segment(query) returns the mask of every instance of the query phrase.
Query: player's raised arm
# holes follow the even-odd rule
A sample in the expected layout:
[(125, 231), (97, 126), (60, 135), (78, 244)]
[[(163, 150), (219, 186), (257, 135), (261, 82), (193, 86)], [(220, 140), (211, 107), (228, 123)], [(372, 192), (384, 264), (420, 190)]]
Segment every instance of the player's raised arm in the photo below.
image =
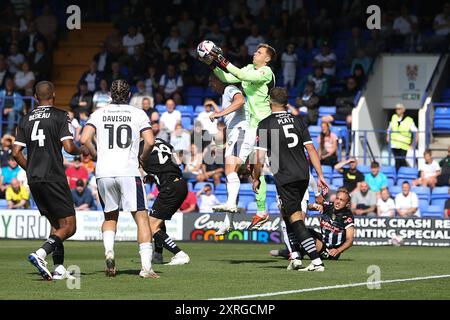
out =
[(232, 101), (231, 105), (224, 110), (217, 112), (217, 111), (210, 116), (211, 120), (215, 119), (213, 118), (218, 118), (223, 117), (243, 107), (245, 103), (245, 99), (241, 92), (237, 92), (236, 93), (233, 97), (233, 101)]

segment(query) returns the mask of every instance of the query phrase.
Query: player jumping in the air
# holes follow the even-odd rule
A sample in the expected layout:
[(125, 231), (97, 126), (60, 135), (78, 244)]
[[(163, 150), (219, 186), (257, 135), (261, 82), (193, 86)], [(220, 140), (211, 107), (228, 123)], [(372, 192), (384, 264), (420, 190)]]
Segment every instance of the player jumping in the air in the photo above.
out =
[[(253, 55), (253, 63), (243, 68), (238, 68), (229, 62), (223, 55), (221, 49), (215, 46), (209, 54), (212, 59), (211, 68), (213, 68), (214, 73), (223, 83), (240, 83), (246, 96), (245, 108), (248, 115), (250, 128), (247, 139), (254, 142), (256, 137), (256, 129), (261, 120), (269, 116), (271, 113), (269, 101), (269, 92), (275, 85), (275, 77), (269, 64), (276, 59), (276, 52), (274, 48), (267, 44), (262, 43), (258, 45), (256, 52)], [(253, 217), (251, 227), (260, 226), (269, 219), (266, 209), (266, 184), (264, 176), (260, 176), (260, 192), (256, 195), (257, 209), (257, 214)], [(227, 181), (230, 179), (232, 183), (237, 179), (233, 171), (230, 177), (227, 176)], [(201, 60), (207, 63), (210, 60)]]
[[(130, 94), (130, 88), (126, 80), (115, 80), (111, 86), (111, 93), (112, 103), (94, 112), (91, 116), (83, 131), (81, 142), (87, 146), (94, 153), (91, 142), (95, 134), (97, 143), (97, 155), (96, 174), (99, 196), (103, 208), (105, 219), (102, 226), (103, 241), (105, 249), (106, 267), (105, 273), (109, 276), (116, 276), (114, 249), (114, 241), (117, 225), (119, 210), (130, 211), (138, 227), (138, 242), (142, 268), (139, 275), (144, 278), (156, 278), (160, 277), (152, 270), (152, 236), (149, 223), (144, 186), (139, 169), (139, 162), (145, 161), (154, 146), (154, 138), (148, 118), (144, 111), (128, 105)], [(144, 146), (142, 154), (138, 160), (141, 137), (144, 141)]]
[[(161, 139), (156, 139), (154, 148), (148, 158), (141, 164), (147, 175), (144, 181), (148, 182), (151, 178), (156, 183), (159, 191), (158, 195), (152, 207), (149, 212), (149, 220), (151, 229), (155, 243), (155, 249), (163, 247), (174, 254), (171, 260), (167, 265), (181, 265), (189, 263), (190, 259), (188, 255), (178, 247), (176, 243), (170, 238), (165, 229), (165, 220), (170, 220), (186, 198), (188, 191), (187, 183), (182, 177), (182, 173), (179, 167), (176, 155), (173, 151), (173, 147), (169, 144)], [(162, 252), (154, 255), (162, 264)], [(141, 150), (145, 146), (141, 141)]]
[[(43, 278), (47, 280), (73, 278), (66, 270), (64, 266), (64, 241), (76, 233), (76, 220), (73, 200), (68, 184), (63, 163), (62, 146), (68, 154), (79, 155), (81, 150), (73, 143), (73, 136), (69, 129), (70, 121), (67, 112), (53, 107), (55, 99), (54, 87), (52, 83), (47, 81), (40, 81), (35, 88), (35, 96), (38, 101), (39, 105), (29, 113), (23, 117), (19, 124), (13, 150), (13, 156), (21, 167), (26, 170), (29, 187), (32, 195), (41, 214), (49, 220), (51, 227), (50, 236), (38, 250), (28, 256), (28, 260), (37, 268)], [(45, 257), (52, 252), (55, 269), (53, 275), (48, 269)], [(23, 148), (27, 148), (27, 158), (22, 154)]]

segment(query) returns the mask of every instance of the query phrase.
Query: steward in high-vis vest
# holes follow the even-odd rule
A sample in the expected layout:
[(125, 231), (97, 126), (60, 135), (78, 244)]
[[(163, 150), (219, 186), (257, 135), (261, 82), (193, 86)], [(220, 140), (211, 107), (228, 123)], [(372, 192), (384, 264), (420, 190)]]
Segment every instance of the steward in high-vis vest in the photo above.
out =
[(406, 160), (406, 156), (407, 152), (410, 148), (413, 143), (414, 136), (413, 132), (417, 132), (417, 128), (414, 123), (414, 120), (410, 117), (405, 115), (405, 108), (403, 104), (396, 104), (396, 113), (392, 117), (389, 125), (387, 137), (387, 142), (390, 143), (391, 149), (393, 154), (395, 158), (395, 165), (397, 170), (402, 166), (408, 166)]

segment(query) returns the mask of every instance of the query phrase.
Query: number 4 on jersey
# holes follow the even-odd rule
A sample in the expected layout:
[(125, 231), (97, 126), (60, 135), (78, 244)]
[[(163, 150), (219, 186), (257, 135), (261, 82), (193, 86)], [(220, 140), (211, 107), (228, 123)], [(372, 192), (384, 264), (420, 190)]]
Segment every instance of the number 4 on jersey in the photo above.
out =
[(33, 127), (31, 137), (31, 141), (38, 141), (38, 143), (39, 147), (43, 147), (44, 145), (45, 138), (44, 131), (43, 129), (38, 129), (40, 121), (35, 121)]

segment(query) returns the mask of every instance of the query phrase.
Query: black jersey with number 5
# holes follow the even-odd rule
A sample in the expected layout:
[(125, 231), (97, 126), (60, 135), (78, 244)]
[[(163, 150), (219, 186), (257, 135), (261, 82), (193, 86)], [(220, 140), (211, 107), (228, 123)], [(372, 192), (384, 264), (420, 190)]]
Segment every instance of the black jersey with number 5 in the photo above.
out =
[(62, 147), (62, 141), (69, 139), (73, 139), (73, 136), (69, 129), (69, 125), (70, 121), (67, 112), (50, 106), (39, 106), (23, 117), (18, 125), (15, 143), (27, 148), (27, 175), (28, 183), (39, 182), (48, 182), (67, 181), (63, 164)]
[[(182, 172), (178, 165), (174, 162), (172, 158), (173, 150), (173, 146), (161, 139), (156, 138), (153, 150), (143, 165), (143, 168), (146, 173), (154, 177), (158, 187), (162, 186), (167, 183), (173, 181), (173, 179), (182, 177)], [(144, 143), (145, 142), (141, 141), (140, 148), (140, 153), (142, 153)]]
[(286, 112), (275, 112), (261, 121), (258, 126), (257, 132), (256, 145), (255, 149), (259, 149), (266, 150), (270, 161), (270, 166), (276, 182), (279, 186), (292, 182), (302, 180), (309, 180), (309, 165), (305, 155), (304, 146), (312, 143), (308, 129), (299, 119)]

